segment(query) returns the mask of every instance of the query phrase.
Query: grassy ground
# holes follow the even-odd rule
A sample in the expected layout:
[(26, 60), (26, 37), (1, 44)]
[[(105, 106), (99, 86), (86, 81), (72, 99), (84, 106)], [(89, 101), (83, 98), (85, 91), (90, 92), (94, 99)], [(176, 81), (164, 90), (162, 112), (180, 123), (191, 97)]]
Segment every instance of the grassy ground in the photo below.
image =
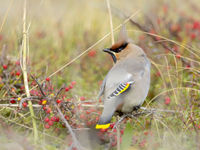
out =
[[(199, 109), (200, 103), (199, 76), (200, 72), (199, 68), (200, 60), (200, 18), (199, 16), (200, 8), (198, 0), (176, 0), (171, 3), (169, 1), (153, 0), (148, 1), (142, 0), (137, 2), (129, 0), (122, 1), (112, 0), (111, 3), (114, 29), (126, 19), (124, 15), (129, 16), (139, 10), (139, 13), (132, 18), (134, 22), (128, 22), (126, 25), (129, 37), (138, 45), (142, 47), (152, 62), (151, 77), (151, 86), (148, 97), (143, 106), (148, 108), (152, 112), (145, 112), (145, 115), (140, 115), (135, 118), (124, 120), (120, 125), (120, 133), (122, 138), (121, 145), (121, 149), (157, 149), (161, 150), (170, 149), (200, 149), (199, 141), (200, 119), (200, 113)], [(35, 0), (27, 3), (27, 26), (30, 25), (28, 37), (29, 37), (29, 54), (28, 65), (29, 85), (31, 89), (35, 84), (32, 78), (31, 80), (30, 74), (37, 78), (39, 82), (46, 79), (44, 87), (46, 93), (50, 98), (52, 93), (56, 94), (59, 88), (64, 84), (68, 87), (73, 84), (73, 88), (67, 93), (62, 92), (59, 98), (66, 102), (68, 110), (62, 110), (67, 117), (70, 124), (74, 129), (81, 129), (95, 124), (101, 110), (86, 107), (80, 109), (79, 105), (89, 101), (89, 104), (94, 104), (98, 101), (96, 98), (101, 82), (112, 65), (111, 57), (102, 52), (102, 49), (111, 45), (111, 37), (103, 38), (110, 30), (109, 17), (106, 2), (98, 0), (88, 1), (72, 1)], [(8, 149), (13, 146), (18, 149), (66, 149), (71, 146), (71, 139), (67, 130), (63, 125), (62, 121), (55, 123), (50, 129), (46, 129), (44, 119), (57, 115), (57, 111), (52, 103), (49, 100), (44, 106), (51, 108), (51, 112), (47, 114), (47, 110), (34, 107), (39, 137), (38, 144), (34, 144), (33, 137), (32, 122), (28, 108), (24, 108), (20, 110), (10, 101), (19, 97), (24, 98), (22, 71), (20, 67), (17, 63), (20, 59), (20, 52), (23, 39), (22, 35), (23, 25), (23, 1), (1, 0), (0, 3), (1, 8), (0, 13), (0, 48), (2, 48), (0, 78), (0, 120), (2, 133), (0, 136), (0, 146), (4, 149)], [(116, 149), (117, 141), (117, 135), (116, 131), (109, 130), (100, 132), (102, 139), (110, 136), (111, 142), (111, 149)], [(54, 74), (58, 69), (67, 64), (80, 54), (96, 43), (99, 39), (103, 39), (100, 43), (93, 47), (86, 53), (62, 69), (58, 73)], [(41, 99), (32, 101), (36, 104), (44, 99)], [(3, 104), (11, 104), (12, 106), (3, 107)], [(117, 39), (118, 31), (115, 31), (115, 39)], [(116, 117), (113, 117), (112, 123), (116, 121)], [(48, 89), (53, 86), (53, 90)], [(152, 111), (154, 107), (156, 112)], [(46, 78), (51, 75), (50, 79)], [(16, 87), (18, 83), (20, 87)], [(37, 88), (36, 92), (40, 90)]]

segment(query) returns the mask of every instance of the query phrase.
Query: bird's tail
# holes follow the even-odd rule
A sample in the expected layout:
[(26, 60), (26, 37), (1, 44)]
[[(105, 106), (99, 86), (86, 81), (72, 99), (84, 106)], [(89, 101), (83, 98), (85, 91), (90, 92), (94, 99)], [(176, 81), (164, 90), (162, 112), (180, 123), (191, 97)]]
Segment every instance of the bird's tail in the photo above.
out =
[(104, 105), (104, 109), (99, 121), (97, 125), (96, 124), (96, 129), (106, 129), (110, 127), (110, 122), (114, 113), (116, 109), (116, 100), (114, 99), (110, 100), (105, 100)]
[(100, 123), (96, 124), (96, 127), (94, 128), (99, 129), (106, 129), (110, 127), (110, 123), (104, 124), (98, 124)]
[(96, 129), (106, 129), (110, 127), (110, 122), (112, 118), (112, 115), (111, 114), (107, 116), (102, 115), (98, 123), (97, 125), (96, 123)]

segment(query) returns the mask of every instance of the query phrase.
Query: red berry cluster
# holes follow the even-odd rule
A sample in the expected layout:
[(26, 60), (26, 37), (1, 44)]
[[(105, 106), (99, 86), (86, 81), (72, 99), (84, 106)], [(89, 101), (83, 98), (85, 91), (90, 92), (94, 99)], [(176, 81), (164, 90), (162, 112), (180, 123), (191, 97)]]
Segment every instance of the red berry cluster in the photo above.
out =
[[(100, 110), (96, 110), (95, 108), (83, 106), (86, 104), (91, 104), (94, 102), (89, 102), (86, 97), (82, 96), (78, 98), (73, 96), (71, 92), (77, 84), (76, 81), (72, 81), (71, 83), (64, 87), (64, 89), (57, 96), (57, 94), (60, 89), (58, 89), (53, 85), (50, 77), (45, 77), (45, 82), (39, 81), (39, 79), (35, 79), (34, 74), (32, 78), (28, 73), (29, 88), (33, 90), (30, 91), (30, 98), (33, 105), (37, 105), (37, 104), (41, 105), (44, 124), (44, 129), (49, 129), (51, 126), (56, 128), (60, 126), (62, 127), (63, 123), (59, 117), (59, 116), (53, 102), (53, 100), (62, 112), (66, 119), (73, 128), (81, 128), (87, 126), (91, 126), (96, 124), (99, 118)], [(6, 78), (11, 79), (14, 86), (10, 91), (6, 93), (6, 97), (10, 97), (9, 104), (21, 104), (22, 108), (26, 108), (28, 105), (28, 101), (23, 99), (26, 98), (25, 93), (23, 80), (20, 69), (20, 62), (18, 61), (13, 63), (9, 61), (2, 65), (1, 71), (2, 73), (0, 76), (0, 85), (5, 85)], [(20, 109), (23, 111), (28, 111), (28, 109)], [(90, 56), (95, 56), (94, 52)], [(4, 88), (6, 86), (0, 86), (0, 88)], [(38, 85), (39, 82), (42, 85)], [(33, 88), (37, 85), (37, 88)], [(12, 97), (16, 94), (17, 96)]]
[(47, 129), (48, 129), (52, 126), (54, 125), (52, 124), (59, 122), (60, 120), (60, 118), (56, 116), (54, 116), (50, 118), (48, 117), (45, 118), (44, 121), (46, 124), (43, 126)]

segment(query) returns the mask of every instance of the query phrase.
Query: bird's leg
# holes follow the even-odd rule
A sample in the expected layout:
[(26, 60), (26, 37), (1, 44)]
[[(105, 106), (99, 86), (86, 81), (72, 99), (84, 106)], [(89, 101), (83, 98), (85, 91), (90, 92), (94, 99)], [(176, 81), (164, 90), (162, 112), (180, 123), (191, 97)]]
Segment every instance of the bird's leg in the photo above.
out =
[(136, 112), (139, 110), (141, 106), (139, 105), (140, 106), (135, 106), (133, 107), (133, 111), (137, 111)]
[(112, 130), (113, 131), (125, 118), (129, 115), (127, 114), (123, 114), (120, 118), (115, 124)]
[(120, 111), (116, 111), (116, 115), (120, 116), (120, 117), (124, 115), (124, 113)]

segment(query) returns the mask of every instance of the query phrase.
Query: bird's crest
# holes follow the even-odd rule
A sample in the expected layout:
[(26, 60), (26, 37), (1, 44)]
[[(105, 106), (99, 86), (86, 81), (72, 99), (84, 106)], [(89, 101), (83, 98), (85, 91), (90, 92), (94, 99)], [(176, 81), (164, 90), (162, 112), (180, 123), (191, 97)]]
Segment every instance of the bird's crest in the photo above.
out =
[(113, 47), (109, 48), (113, 50), (120, 48), (123, 44), (127, 43), (128, 39), (128, 38), (125, 25), (122, 25), (122, 27), (119, 33), (118, 39), (116, 43), (111, 46)]

